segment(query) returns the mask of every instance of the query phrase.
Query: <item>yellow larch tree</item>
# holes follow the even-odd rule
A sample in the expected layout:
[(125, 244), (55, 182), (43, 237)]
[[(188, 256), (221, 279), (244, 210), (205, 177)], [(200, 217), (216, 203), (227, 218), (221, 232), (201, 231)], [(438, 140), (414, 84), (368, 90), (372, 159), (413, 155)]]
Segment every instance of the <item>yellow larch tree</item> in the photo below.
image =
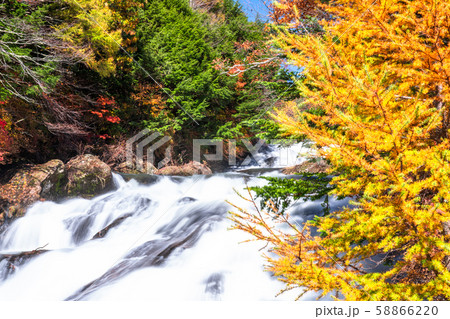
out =
[[(352, 205), (300, 226), (290, 224), (295, 235), (279, 231), (269, 225), (265, 215), (241, 210), (233, 215), (235, 227), (252, 233), (256, 238), (271, 243), (274, 255), (268, 255), (268, 269), (288, 284), (287, 288), (304, 287), (304, 291), (318, 291), (323, 296), (332, 292), (339, 299), (358, 300), (450, 300), (450, 143), (449, 139), (450, 117), (450, 2), (446, 0), (336, 0), (320, 6), (322, 10), (331, 14), (331, 19), (320, 21), (324, 31), (319, 34), (286, 31), (303, 28), (300, 18), (279, 32), (276, 39), (291, 61), (303, 69), (304, 79), (297, 84), (304, 99), (301, 106), (292, 102), (275, 111), (274, 115), (288, 134), (304, 134), (315, 143), (321, 156), (328, 160), (336, 174), (331, 183), (336, 186), (333, 194), (353, 198)], [(300, 9), (284, 1), (279, 6), (299, 16)]]

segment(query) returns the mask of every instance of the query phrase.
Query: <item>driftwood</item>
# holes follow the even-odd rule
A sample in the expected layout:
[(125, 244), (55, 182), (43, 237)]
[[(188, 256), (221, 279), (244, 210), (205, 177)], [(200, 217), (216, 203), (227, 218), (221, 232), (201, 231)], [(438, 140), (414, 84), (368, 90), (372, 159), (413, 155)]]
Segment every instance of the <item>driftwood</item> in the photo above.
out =
[(15, 253), (7, 254), (0, 254), (0, 261), (4, 259), (8, 259), (10, 261), (14, 261), (21, 258), (28, 258), (34, 256), (39, 255), (43, 253), (49, 251), (44, 249), (48, 244), (45, 244), (47, 245), (34, 249), (36, 250), (28, 251), (24, 251)]
[[(5, 279), (15, 271), (17, 266), (23, 265), (27, 261), (35, 256), (41, 255), (49, 250), (44, 249), (48, 244), (47, 245), (37, 248), (31, 251), (25, 251), (7, 254), (0, 254), (0, 262), (6, 260), (7, 262), (6, 267), (6, 271), (3, 272), (3, 279)], [(2, 270), (0, 269), (0, 275)]]
[(133, 214), (129, 213), (115, 220), (110, 224), (95, 234), (92, 238), (93, 239), (103, 238), (109, 231), (111, 229), (118, 226), (119, 225), (126, 219), (132, 215)]

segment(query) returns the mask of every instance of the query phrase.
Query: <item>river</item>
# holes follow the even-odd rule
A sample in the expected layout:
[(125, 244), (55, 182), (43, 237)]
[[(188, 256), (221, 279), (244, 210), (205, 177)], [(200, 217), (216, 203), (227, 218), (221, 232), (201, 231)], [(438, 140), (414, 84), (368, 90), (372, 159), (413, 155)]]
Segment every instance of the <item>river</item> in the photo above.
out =
[[(298, 153), (298, 144), (286, 149), (273, 148), (260, 155), (259, 162), (244, 173), (237, 170), (209, 176), (175, 177), (156, 176), (146, 183), (139, 183), (133, 179), (126, 181), (118, 174), (114, 174), (115, 191), (90, 199), (72, 199), (60, 203), (40, 202), (32, 206), (23, 217), (13, 222), (0, 236), (0, 300), (224, 300), (292, 300), (302, 291), (296, 290), (276, 296), (285, 285), (264, 270), (263, 242), (241, 243), (251, 236), (238, 230), (229, 230), (231, 222), (226, 216), (232, 208), (225, 200), (250, 209), (249, 203), (241, 199), (234, 190), (241, 191), (247, 186), (264, 185), (266, 180), (259, 179), (258, 175), (282, 176), (278, 168), (293, 163), (288, 161), (282, 163), (280, 152)], [(321, 211), (320, 202), (298, 202), (290, 208), (290, 212), (297, 223), (302, 223)], [(39, 253), (13, 258), (4, 257), (37, 250)], [(332, 200), (331, 207), (335, 209), (344, 203)], [(314, 295), (307, 295), (302, 299), (312, 299)]]

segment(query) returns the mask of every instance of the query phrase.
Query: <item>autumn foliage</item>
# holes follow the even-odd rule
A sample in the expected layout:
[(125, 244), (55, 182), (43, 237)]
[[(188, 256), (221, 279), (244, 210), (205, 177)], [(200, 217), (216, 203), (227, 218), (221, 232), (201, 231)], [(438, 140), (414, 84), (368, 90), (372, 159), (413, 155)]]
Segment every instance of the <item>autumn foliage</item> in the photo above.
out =
[[(274, 255), (268, 257), (268, 268), (290, 287), (304, 287), (305, 291), (317, 291), (322, 296), (332, 293), (336, 298), (351, 300), (450, 300), (450, 234), (449, 230), (450, 210), (450, 142), (449, 138), (450, 76), (450, 2), (443, 0), (412, 0), (408, 1), (386, 0), (338, 0), (322, 7), (335, 18), (321, 23), (325, 32), (321, 34), (296, 34), (281, 30), (276, 39), (291, 61), (304, 69), (305, 80), (297, 84), (304, 99), (302, 105), (291, 102), (276, 111), (274, 116), (284, 127), (286, 134), (303, 134), (316, 143), (319, 153), (332, 165), (335, 176), (332, 180), (335, 195), (351, 197), (353, 201), (351, 206), (300, 225), (290, 224), (292, 232), (288, 234), (269, 224), (270, 216), (243, 211), (234, 214), (236, 227), (247, 231), (272, 245)], [(282, 1), (285, 10), (289, 9), (293, 15), (297, 12), (293, 2)]]
[(296, 20), (300, 18), (323, 16), (324, 14), (320, 7), (320, 0), (281, 0), (270, 4), (271, 12), (271, 18), (274, 22), (278, 24), (291, 23), (295, 23)]
[(176, 141), (182, 152), (188, 152), (192, 138), (233, 138), (252, 137), (259, 134), (261, 126), (265, 127), (264, 134), (278, 134), (278, 128), (267, 115), (266, 107), (278, 101), (278, 93), (289, 85), (290, 75), (282, 69), (282, 60), (267, 42), (270, 36), (265, 31), (265, 25), (258, 21), (249, 21), (239, 4), (234, 0), (132, 0), (95, 0), (31, 1), (9, 0), (0, 2), (0, 119), (7, 122), (8, 126), (0, 132), (0, 164), (13, 164), (22, 161), (42, 162), (57, 157), (65, 160), (87, 150), (100, 156), (104, 155), (111, 144), (122, 145), (125, 140), (145, 128), (171, 136)]

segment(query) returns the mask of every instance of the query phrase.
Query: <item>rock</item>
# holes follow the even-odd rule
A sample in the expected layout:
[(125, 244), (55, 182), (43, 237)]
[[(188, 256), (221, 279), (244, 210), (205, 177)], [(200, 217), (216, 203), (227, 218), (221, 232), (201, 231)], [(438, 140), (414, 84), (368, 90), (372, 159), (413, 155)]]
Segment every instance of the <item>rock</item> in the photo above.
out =
[(124, 162), (114, 167), (114, 171), (116, 171), (120, 173), (129, 174), (154, 174), (157, 170), (157, 169), (154, 165), (150, 163), (146, 163), (147, 166), (145, 168), (138, 170), (137, 167), (130, 162)]
[(95, 234), (92, 238), (93, 239), (91, 240), (105, 237), (108, 232), (113, 228), (119, 226), (126, 219), (132, 216), (132, 213), (130, 213), (116, 219), (115, 220), (100, 231)]
[(304, 163), (290, 167), (287, 167), (282, 170), (282, 173), (287, 175), (291, 175), (299, 173), (325, 173), (330, 167), (330, 166), (325, 160), (321, 159), (315, 159), (313, 160), (304, 162)]
[(7, 183), (0, 187), (0, 226), (6, 219), (16, 218), (22, 216), (30, 205), (37, 201), (50, 200), (57, 200), (62, 198), (75, 196), (90, 197), (104, 193), (112, 189), (113, 185), (112, 175), (110, 167), (95, 156), (91, 155), (81, 155), (70, 160), (65, 166), (61, 160), (52, 160), (44, 164), (37, 165), (19, 170)]
[(207, 165), (211, 170), (214, 173), (223, 173), (228, 171), (230, 167), (228, 160), (224, 160), (218, 161), (212, 160), (210, 161), (206, 161)]
[(52, 187), (52, 183), (58, 182), (64, 170), (64, 165), (62, 161), (58, 160), (52, 160), (47, 163), (20, 170), (13, 176), (11, 180), (4, 185), (0, 187), (0, 207), (3, 212), (0, 215), (0, 223), (7, 218), (19, 217), (23, 215), (28, 207), (35, 202), (41, 199), (41, 193), (50, 187)]
[(65, 164), (63, 170), (50, 177), (44, 182), (41, 194), (42, 198), (52, 200), (58, 200), (63, 198), (79, 196), (87, 198), (107, 192), (113, 188), (112, 174), (109, 166), (94, 155), (86, 154), (88, 155), (81, 155), (71, 159), (68, 163)]
[(186, 204), (190, 203), (195, 202), (198, 200), (192, 197), (184, 197), (180, 199), (176, 202), (179, 204)]
[(144, 174), (133, 174), (119, 173), (122, 178), (127, 182), (133, 179), (137, 181), (139, 184), (150, 185), (155, 183), (161, 179), (161, 177), (156, 175)]
[(197, 162), (193, 161), (185, 165), (179, 166), (167, 166), (160, 169), (156, 171), (156, 175), (164, 175), (181, 176), (204, 175), (211, 175), (212, 173), (211, 169), (207, 165)]
[(88, 154), (89, 155), (80, 155), (70, 160), (65, 166), (65, 178), (67, 183), (64, 187), (63, 193), (69, 197), (76, 196), (90, 197), (104, 193), (112, 189), (113, 187), (113, 181), (110, 167), (96, 156)]

